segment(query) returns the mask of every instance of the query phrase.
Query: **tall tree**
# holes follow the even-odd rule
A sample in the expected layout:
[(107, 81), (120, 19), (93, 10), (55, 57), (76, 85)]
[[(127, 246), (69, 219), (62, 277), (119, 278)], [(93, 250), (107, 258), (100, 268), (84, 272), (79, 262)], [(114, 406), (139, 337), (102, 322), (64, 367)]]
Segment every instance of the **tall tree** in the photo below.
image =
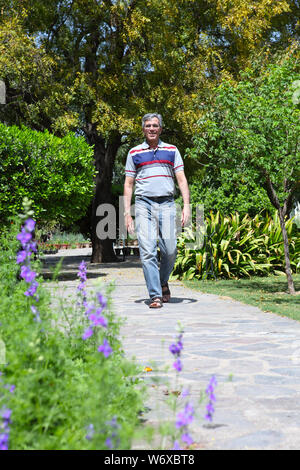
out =
[(300, 55), (296, 45), (275, 63), (271, 63), (264, 67), (252, 68), (242, 74), (242, 78), (238, 84), (224, 80), (215, 92), (215, 106), (206, 112), (198, 126), (202, 129), (195, 139), (194, 154), (200, 156), (204, 153), (208, 156), (212, 166), (230, 169), (234, 177), (246, 177), (265, 188), (271, 202), (278, 212), (282, 233), (285, 256), (285, 269), (287, 277), (289, 292), (295, 295), (295, 290), (291, 272), (288, 239), (285, 223), (285, 219), (290, 213), (294, 196), (300, 187), (299, 173), (300, 163), (300, 110), (294, 102), (294, 84), (299, 76), (300, 68)]
[[(100, 217), (96, 215), (97, 206), (111, 201), (111, 187), (112, 173), (116, 154), (124, 139), (132, 141), (140, 135), (140, 117), (148, 111), (157, 111), (164, 115), (166, 140), (170, 138), (183, 151), (193, 134), (197, 120), (202, 112), (198, 105), (220, 78), (221, 71), (225, 69), (233, 76), (238, 76), (240, 67), (244, 67), (251, 52), (266, 43), (275, 44), (271, 36), (276, 30), (285, 28), (285, 21), (291, 22), (291, 18), (285, 17), (295, 2), (288, 0), (267, 0), (253, 1), (250, 8), (246, 0), (108, 0), (48, 0), (46, 4), (41, 0), (10, 0), (7, 10), (7, 1), (0, 0), (5, 15), (10, 16), (14, 10), (20, 17), (20, 12), (27, 11), (22, 22), (25, 31), (35, 38), (35, 44), (44, 49), (59, 65), (55, 72), (55, 80), (49, 90), (51, 107), (43, 107), (42, 112), (48, 109), (49, 127), (54, 133), (63, 134), (70, 128), (84, 134), (89, 144), (94, 145), (95, 164), (97, 171), (91, 226), (93, 245), (92, 262), (110, 261), (114, 257), (111, 239), (99, 240), (95, 233)], [(36, 117), (33, 126), (46, 125), (45, 113), (41, 124)], [(275, 20), (280, 17), (282, 21), (276, 25)]]

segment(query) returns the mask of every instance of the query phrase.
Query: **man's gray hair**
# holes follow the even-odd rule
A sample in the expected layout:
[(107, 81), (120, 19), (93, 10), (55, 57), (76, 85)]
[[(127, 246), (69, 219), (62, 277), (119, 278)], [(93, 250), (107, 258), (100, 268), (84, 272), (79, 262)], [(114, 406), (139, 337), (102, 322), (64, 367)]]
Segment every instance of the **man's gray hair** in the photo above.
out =
[(142, 119), (142, 128), (144, 128), (145, 122), (154, 118), (157, 118), (159, 121), (160, 127), (162, 127), (162, 116), (160, 114), (154, 113), (147, 113), (149, 114), (145, 114)]

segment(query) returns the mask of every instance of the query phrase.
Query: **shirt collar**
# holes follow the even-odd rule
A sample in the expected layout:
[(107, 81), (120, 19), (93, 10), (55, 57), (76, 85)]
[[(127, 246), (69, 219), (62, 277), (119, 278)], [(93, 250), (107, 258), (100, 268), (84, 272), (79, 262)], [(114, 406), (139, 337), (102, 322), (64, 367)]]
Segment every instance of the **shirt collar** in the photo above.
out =
[[(148, 149), (149, 147), (149, 145), (146, 140), (142, 143), (142, 148), (144, 149)], [(161, 147), (164, 146), (164, 143), (159, 139), (157, 147)]]

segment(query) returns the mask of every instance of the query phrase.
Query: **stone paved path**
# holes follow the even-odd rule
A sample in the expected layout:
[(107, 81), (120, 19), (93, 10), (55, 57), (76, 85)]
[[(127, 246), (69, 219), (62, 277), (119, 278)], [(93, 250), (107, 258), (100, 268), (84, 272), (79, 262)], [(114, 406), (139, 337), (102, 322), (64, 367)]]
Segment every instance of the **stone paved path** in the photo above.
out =
[[(114, 279), (117, 287), (113, 295), (115, 312), (126, 320), (122, 330), (124, 350), (129, 358), (133, 356), (142, 367), (151, 367), (153, 372), (145, 372), (144, 379), (150, 389), (149, 412), (145, 417), (152, 423), (168, 416), (165, 400), (168, 394), (179, 389), (179, 385), (175, 385), (175, 374), (172, 368), (172, 359), (167, 347), (174, 339), (176, 325), (179, 320), (184, 327), (183, 370), (180, 374), (180, 386), (191, 388), (191, 398), (196, 404), (200, 391), (204, 391), (211, 376), (215, 374), (217, 380), (215, 412), (213, 424), (209, 427), (203, 418), (205, 411), (205, 401), (199, 408), (200, 416), (190, 430), (199, 449), (300, 449), (300, 323), (271, 313), (265, 313), (256, 308), (232, 300), (187, 289), (178, 281), (170, 283), (172, 300), (160, 310), (150, 310), (147, 305), (147, 293), (139, 260), (130, 257), (124, 262), (117, 264), (88, 265), (88, 286), (92, 288), (94, 282), (99, 276), (104, 284)], [(89, 261), (90, 249), (62, 251), (46, 257), (45, 275), (61, 255), (65, 256), (59, 287), (69, 294), (75, 292), (78, 282), (76, 275), (80, 260)], [(169, 381), (169, 385), (155, 382), (158, 378)], [(137, 442), (136, 448), (147, 448)]]

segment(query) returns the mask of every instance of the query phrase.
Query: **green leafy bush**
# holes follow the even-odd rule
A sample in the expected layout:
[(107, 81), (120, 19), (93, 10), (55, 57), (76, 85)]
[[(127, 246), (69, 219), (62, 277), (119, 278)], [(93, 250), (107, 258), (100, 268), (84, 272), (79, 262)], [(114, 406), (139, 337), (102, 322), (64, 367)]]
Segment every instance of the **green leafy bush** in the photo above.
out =
[(63, 138), (56, 137), (47, 131), (43, 132), (34, 131), (25, 127), (19, 128), (15, 126), (9, 127), (0, 123), (0, 219), (2, 224), (8, 223), (8, 218), (20, 212), (23, 198), (28, 196), (33, 202), (33, 208), (39, 223), (54, 220), (68, 226), (81, 218), (93, 197), (93, 177), (94, 173), (93, 158), (93, 150), (82, 137), (77, 137), (71, 133)]
[(252, 180), (246, 176), (242, 177), (237, 173), (232, 170), (221, 168), (210, 167), (208, 166), (203, 176), (196, 174), (193, 178), (191, 184), (189, 185), (191, 202), (194, 208), (198, 204), (203, 204), (206, 211), (219, 211), (223, 214), (228, 216), (233, 213), (238, 212), (242, 216), (247, 214), (252, 217), (263, 211), (271, 214), (274, 210), (266, 191)]
[[(234, 278), (249, 277), (253, 275), (265, 275), (284, 272), (284, 251), (281, 228), (277, 212), (273, 217), (257, 215), (251, 219), (247, 214), (241, 219), (238, 213), (230, 216), (224, 216), (219, 211), (215, 213), (211, 212), (206, 219), (206, 237), (211, 240), (211, 257), (215, 275), (222, 278)], [(192, 245), (196, 243), (196, 232), (187, 231), (178, 239), (178, 254), (172, 276), (176, 278), (180, 278), (189, 280), (193, 278), (201, 279), (205, 277), (210, 267), (209, 243), (201, 247), (194, 249)], [(295, 273), (299, 269), (300, 249), (300, 240), (296, 226), (290, 218), (286, 223), (286, 227), (289, 239), (291, 266)]]

